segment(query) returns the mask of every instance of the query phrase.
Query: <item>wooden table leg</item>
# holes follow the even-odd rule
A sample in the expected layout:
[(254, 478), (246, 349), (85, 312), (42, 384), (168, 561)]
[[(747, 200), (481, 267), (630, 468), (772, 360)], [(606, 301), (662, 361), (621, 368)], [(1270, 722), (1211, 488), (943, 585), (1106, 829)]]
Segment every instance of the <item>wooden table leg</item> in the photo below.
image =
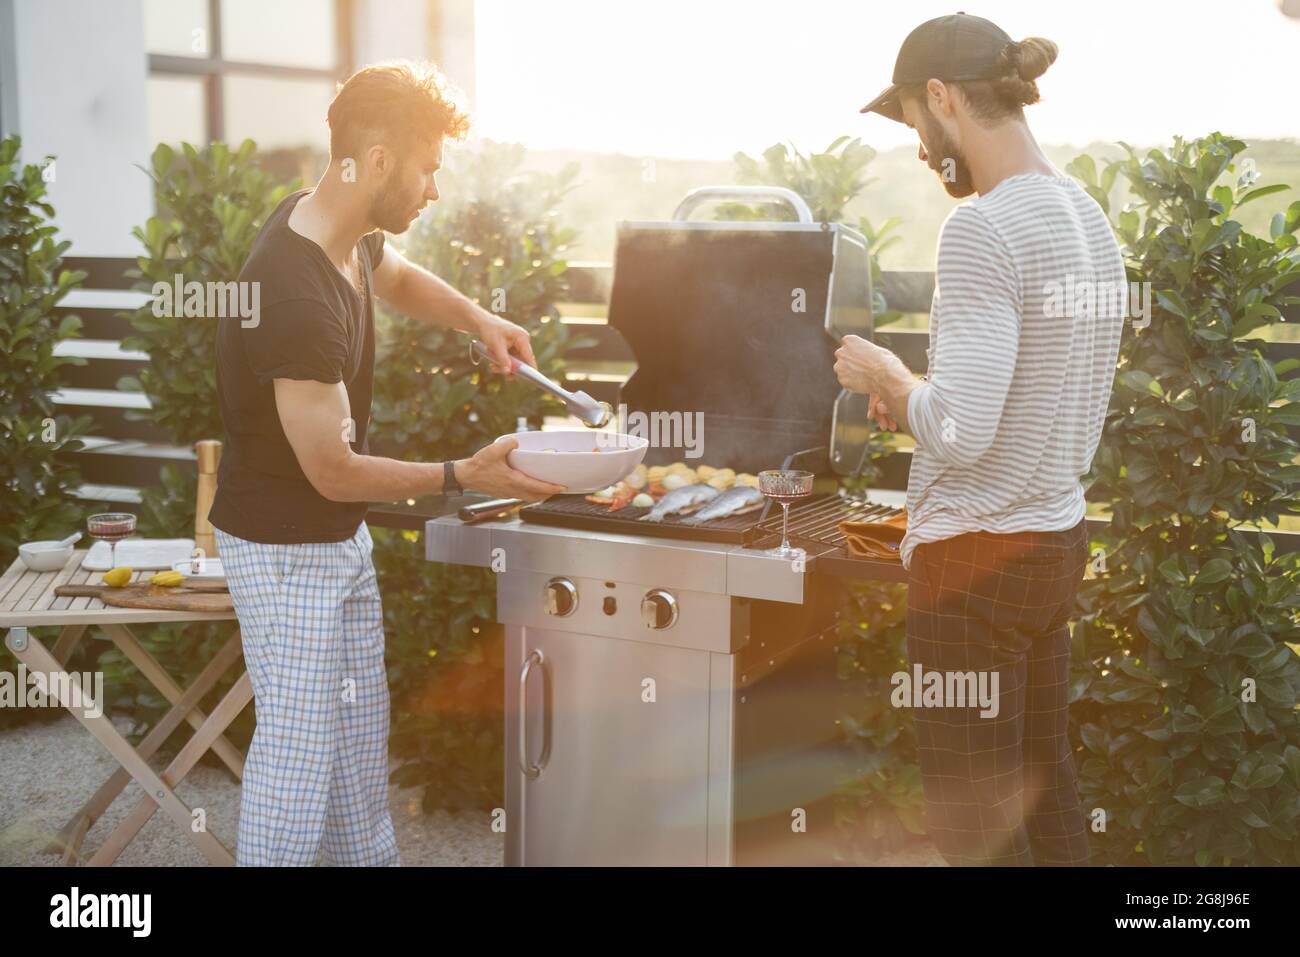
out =
[[(102, 703), (94, 702), (93, 697), (83, 689), (81, 705), (68, 700), (59, 702), (95, 737), (190, 838), (212, 863), (234, 862), (231, 853), (209, 832), (194, 833), (191, 828), (192, 816), (190, 810), (171, 788), (130, 745), (103, 712)], [(11, 628), (6, 637), (6, 647), (31, 670), (46, 673), (52, 691), (72, 686), (70, 680), (48, 650), (37, 640), (29, 636), (27, 628)], [(242, 687), (251, 699), (251, 684), (246, 672), (239, 680), (232, 692)], [(218, 710), (232, 697), (228, 692)], [(207, 732), (214, 739), (216, 728)], [(205, 722), (201, 735), (210, 723)]]
[(71, 655), (87, 628), (84, 624), (64, 626), (52, 651), (53, 656), (62, 665), (66, 666)]
[[(183, 696), (183, 692), (175, 682), (139, 642), (128, 627), (118, 624), (100, 624), (100, 628), (112, 639), (114, 643), (167, 700), (174, 705)], [(212, 749), (238, 779), (242, 779), (243, 755), (223, 734), (212, 745)], [(197, 731), (204, 723), (206, 716), (200, 708), (194, 707), (184, 715), (184, 719)]]
[[(253, 698), (250, 676), (245, 671), (219, 703), (203, 725), (178, 753), (161, 776), (162, 782), (169, 788), (176, 787), (208, 749), (211, 743)], [(159, 805), (154, 791), (147, 789), (145, 793), (88, 863), (92, 866), (111, 865), (150, 818)], [(197, 839), (201, 836), (211, 837), (205, 833), (193, 836), (201, 851), (215, 864), (229, 866), (234, 865), (234, 859), (222, 845), (215, 843), (223, 857), (217, 858)]]
[[(240, 633), (236, 627), (235, 632), (199, 674), (192, 685), (140, 743), (136, 750), (145, 760), (152, 756), (182, 721), (184, 717), (215, 684), (230, 666), (242, 657)], [(79, 850), (78, 830), (81, 837), (112, 803), (130, 781), (130, 775), (120, 767), (104, 783), (92, 797), (67, 823), (45, 849), (45, 853), (64, 853)], [(242, 756), (238, 776), (242, 781)]]

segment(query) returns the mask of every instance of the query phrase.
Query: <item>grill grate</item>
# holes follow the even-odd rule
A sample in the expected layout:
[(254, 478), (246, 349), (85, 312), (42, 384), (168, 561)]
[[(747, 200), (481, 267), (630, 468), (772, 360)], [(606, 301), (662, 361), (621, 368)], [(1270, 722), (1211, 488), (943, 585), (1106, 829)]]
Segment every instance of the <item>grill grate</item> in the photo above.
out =
[(639, 535), (732, 544), (743, 544), (747, 533), (759, 520), (761, 511), (736, 516), (729, 516), (699, 525), (686, 524), (681, 518), (670, 516), (658, 524), (638, 520), (651, 509), (629, 505), (615, 512), (610, 512), (607, 506), (587, 502), (583, 496), (554, 496), (541, 503), (523, 508), (519, 514), (521, 519), (533, 523), (592, 531)]
[[(804, 547), (817, 546), (845, 547), (845, 538), (838, 528), (843, 521), (878, 522), (895, 516), (901, 511), (901, 507), (877, 504), (845, 496), (827, 496), (793, 504), (790, 510), (789, 534), (792, 544)], [(754, 548), (766, 548), (780, 544), (783, 517), (777, 507), (773, 505), (773, 514), (756, 523), (746, 537), (745, 545)]]
[[(585, 530), (745, 545), (754, 548), (765, 548), (780, 543), (781, 515), (778, 506), (772, 505), (767, 516), (761, 511), (718, 519), (702, 525), (686, 524), (682, 519), (671, 516), (661, 523), (638, 521), (649, 509), (630, 506), (612, 513), (605, 506), (588, 502), (581, 496), (556, 496), (542, 503), (521, 509), (519, 518), (532, 523)], [(839, 495), (813, 497), (796, 503), (790, 508), (790, 538), (797, 544), (842, 547), (845, 539), (838, 529), (840, 522), (847, 520), (865, 521), (882, 520), (898, 513), (898, 507), (878, 505)]]

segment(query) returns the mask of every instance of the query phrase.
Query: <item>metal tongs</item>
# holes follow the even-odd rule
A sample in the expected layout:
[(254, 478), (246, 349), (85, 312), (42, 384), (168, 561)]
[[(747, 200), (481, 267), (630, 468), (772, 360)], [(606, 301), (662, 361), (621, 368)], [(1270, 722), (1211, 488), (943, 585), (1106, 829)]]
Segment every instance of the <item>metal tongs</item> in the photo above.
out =
[[(512, 355), (510, 359), (511, 371), (563, 402), (566, 410), (590, 428), (597, 429), (607, 424), (611, 416), (611, 407), (606, 403), (597, 401), (582, 391), (570, 392), (532, 367)], [(477, 365), (483, 360), (493, 361), (486, 347), (480, 340), (470, 339), (470, 357), (473, 364)]]

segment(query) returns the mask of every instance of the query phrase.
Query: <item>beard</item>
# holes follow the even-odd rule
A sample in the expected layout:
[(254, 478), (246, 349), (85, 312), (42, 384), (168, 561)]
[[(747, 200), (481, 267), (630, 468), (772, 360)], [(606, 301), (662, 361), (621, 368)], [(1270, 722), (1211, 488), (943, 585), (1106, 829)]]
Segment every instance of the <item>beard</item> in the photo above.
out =
[(937, 120), (926, 114), (923, 120), (927, 140), (935, 145), (933, 149), (926, 145), (927, 164), (939, 177), (947, 193), (954, 198), (964, 198), (975, 192), (969, 167), (959, 147)]
[(380, 186), (370, 205), (369, 220), (376, 227), (390, 234), (402, 234), (415, 222), (409, 214), (420, 205), (419, 197), (411, 199), (401, 194), (400, 190), (390, 188), (386, 182)]

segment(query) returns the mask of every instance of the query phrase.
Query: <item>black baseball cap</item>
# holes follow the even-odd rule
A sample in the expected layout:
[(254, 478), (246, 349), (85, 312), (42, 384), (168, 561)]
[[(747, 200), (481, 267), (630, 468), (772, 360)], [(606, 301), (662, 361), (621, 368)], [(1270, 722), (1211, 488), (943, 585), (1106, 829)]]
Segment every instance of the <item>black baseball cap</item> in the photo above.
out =
[(930, 20), (915, 28), (902, 43), (895, 65), (892, 84), (859, 112), (876, 112), (898, 122), (904, 122), (899, 95), (900, 87), (923, 83), (932, 78), (947, 81), (989, 79), (996, 75), (997, 58), (1005, 46), (1013, 41), (1003, 30), (987, 19), (960, 12)]

